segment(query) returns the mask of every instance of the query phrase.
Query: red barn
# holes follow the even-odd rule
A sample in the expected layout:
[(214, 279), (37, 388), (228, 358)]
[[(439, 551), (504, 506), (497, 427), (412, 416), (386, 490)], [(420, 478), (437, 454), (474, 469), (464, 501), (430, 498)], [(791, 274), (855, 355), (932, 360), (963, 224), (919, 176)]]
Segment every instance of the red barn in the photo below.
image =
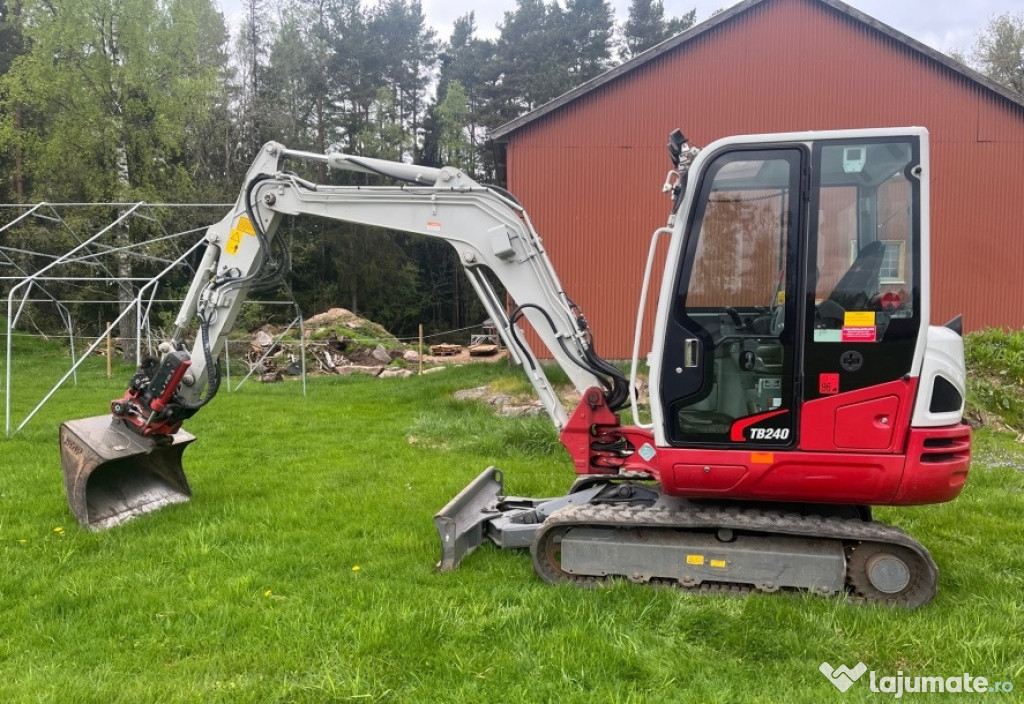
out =
[(666, 221), (671, 201), (660, 190), (670, 165), (664, 145), (671, 130), (680, 127), (693, 144), (703, 145), (726, 135), (889, 126), (924, 126), (931, 132), (933, 323), (940, 324), (962, 312), (968, 329), (996, 326), (1024, 328), (1024, 217), (1018, 211), (1024, 196), (1024, 99), (940, 53), (837, 0), (746, 0), (493, 132), (509, 189), (525, 204), (565, 286), (586, 313), (594, 329), (599, 354), (609, 358), (627, 358), (632, 352), (633, 323), (650, 233)]

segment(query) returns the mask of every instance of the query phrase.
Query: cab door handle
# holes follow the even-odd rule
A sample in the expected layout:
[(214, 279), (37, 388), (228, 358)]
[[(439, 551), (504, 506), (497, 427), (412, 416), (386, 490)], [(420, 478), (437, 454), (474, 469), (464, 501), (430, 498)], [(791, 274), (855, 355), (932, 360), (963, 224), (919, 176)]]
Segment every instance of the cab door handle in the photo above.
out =
[(684, 367), (689, 368), (694, 368), (698, 366), (698, 347), (699, 341), (696, 339), (687, 339), (684, 344)]

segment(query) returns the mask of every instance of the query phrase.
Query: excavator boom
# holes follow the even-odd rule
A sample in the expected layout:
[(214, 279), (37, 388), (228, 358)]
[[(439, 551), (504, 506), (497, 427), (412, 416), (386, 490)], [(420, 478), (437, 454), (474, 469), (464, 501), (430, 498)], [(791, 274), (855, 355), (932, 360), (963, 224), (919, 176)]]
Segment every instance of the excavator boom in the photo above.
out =
[[(182, 424), (213, 398), (221, 381), (216, 360), (250, 290), (276, 284), (287, 272), (287, 254), (276, 235), (283, 217), (302, 214), (408, 232), (446, 241), (454, 247), (470, 281), (514, 360), (523, 367), (554, 425), (561, 430), (570, 419), (517, 323), (525, 318), (579, 390), (598, 387), (612, 404), (621, 405), (629, 395), (623, 374), (596, 356), (585, 316), (565, 292), (525, 211), (507, 192), (478, 184), (459, 170), (432, 168), (341, 154), (314, 154), (289, 150), (277, 143), (268, 143), (252, 165), (233, 210), (206, 231), (206, 250), (177, 317), (173, 335), (160, 346), (160, 356), (145, 359), (123, 397), (111, 403), (112, 416), (69, 421), (61, 427), (62, 465), (71, 508), (81, 525), (99, 530), (171, 503), (187, 502), (190, 493), (179, 458), (192, 437), (180, 430)], [(311, 162), (399, 181), (401, 186), (333, 186), (311, 183), (286, 170), (286, 163)], [(518, 305), (511, 314), (507, 309), (491, 280), (498, 279)], [(200, 328), (190, 351), (185, 351), (185, 336), (196, 319)]]

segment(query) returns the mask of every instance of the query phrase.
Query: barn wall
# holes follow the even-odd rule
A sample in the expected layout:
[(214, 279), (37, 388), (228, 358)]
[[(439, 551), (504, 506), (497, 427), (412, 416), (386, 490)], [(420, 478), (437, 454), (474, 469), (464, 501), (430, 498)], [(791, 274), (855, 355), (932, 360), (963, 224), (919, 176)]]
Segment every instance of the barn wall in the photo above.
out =
[[(730, 134), (893, 126), (922, 125), (930, 129), (932, 146), (933, 322), (940, 323), (962, 312), (970, 330), (991, 326), (1024, 327), (1024, 228), (1019, 210), (1024, 179), (1024, 110), (897, 40), (815, 0), (768, 0), (510, 134), (508, 148), (509, 187), (525, 203), (567, 289), (587, 313), (602, 355), (616, 359), (630, 356), (636, 305), (650, 233), (665, 222), (670, 204), (660, 187), (670, 166), (664, 146), (670, 131), (679, 126), (698, 146)], [(643, 348), (649, 348), (650, 323)]]

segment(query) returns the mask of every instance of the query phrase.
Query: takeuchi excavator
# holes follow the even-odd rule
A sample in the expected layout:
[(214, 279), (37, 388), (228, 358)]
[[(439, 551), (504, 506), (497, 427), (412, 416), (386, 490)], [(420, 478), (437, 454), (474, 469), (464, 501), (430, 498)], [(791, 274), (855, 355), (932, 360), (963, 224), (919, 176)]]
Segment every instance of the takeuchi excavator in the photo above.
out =
[[(111, 415), (66, 422), (61, 429), (61, 455), (69, 506), (83, 526), (99, 530), (191, 496), (180, 458), (193, 437), (180, 427), (215, 396), (220, 382), (218, 356), (246, 295), (287, 275), (288, 252), (277, 232), (285, 215), (315, 216), (422, 235), (450, 242), (514, 360), (524, 368), (572, 459), (577, 477), (565, 496), (541, 499), (505, 495), (502, 471), (486, 468), (435, 517), (443, 549), (439, 569), (452, 570), (480, 544), (529, 549), (535, 571), (544, 581), (592, 584), (614, 579), (724, 592), (793, 590), (911, 608), (927, 603), (936, 593), (938, 568), (925, 547), (897, 528), (872, 520), (872, 506), (945, 503), (960, 494), (968, 475), (971, 432), (962, 421), (966, 381), (961, 325), (930, 326), (928, 133), (923, 127), (733, 136), (698, 149), (676, 130), (668, 143), (672, 164), (665, 186), (672, 202), (668, 224), (653, 233), (639, 302), (632, 365), (628, 374), (597, 356), (591, 330), (578, 305), (566, 294), (523, 206), (508, 191), (476, 182), (458, 169), (428, 167), (335, 153), (313, 154), (267, 143), (249, 169), (236, 205), (206, 233), (206, 250), (169, 339), (139, 367), (124, 395), (111, 403)], [(637, 377), (646, 303), (661, 240), (668, 240), (649, 364), (649, 417), (638, 406)], [(576, 408), (564, 409), (520, 326), (524, 319), (583, 396)], [(340, 186), (309, 182), (288, 167), (304, 162), (377, 176), (391, 185)]]

